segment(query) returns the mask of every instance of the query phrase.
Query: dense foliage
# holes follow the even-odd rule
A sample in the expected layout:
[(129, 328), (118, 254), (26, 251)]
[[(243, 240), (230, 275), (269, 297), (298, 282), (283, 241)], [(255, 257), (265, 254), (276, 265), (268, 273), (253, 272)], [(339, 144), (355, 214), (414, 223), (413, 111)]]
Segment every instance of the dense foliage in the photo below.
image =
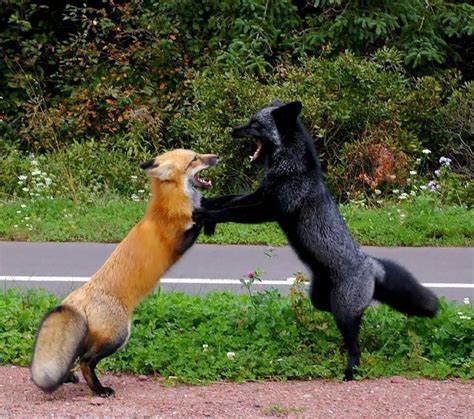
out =
[[(274, 291), (246, 296), (217, 292), (201, 296), (193, 296), (176, 293), (153, 295), (140, 305), (134, 319), (131, 337), (125, 348), (98, 364), (109, 370), (161, 375), (166, 378), (194, 383), (203, 383), (215, 380), (231, 380), (327, 378), (341, 378), (345, 358), (340, 335), (330, 314), (315, 311), (299, 285), (294, 287), (288, 297), (281, 297)], [(456, 306), (442, 302), (439, 315), (434, 319), (408, 318), (384, 306), (369, 308), (364, 317), (361, 333), (362, 363), (358, 376), (369, 378), (396, 375), (441, 378), (453, 377), (474, 378), (473, 357), (474, 311), (470, 305)], [(40, 319), (46, 311), (58, 303), (55, 298), (34, 291), (21, 296), (16, 292), (10, 291), (0, 295), (0, 364), (25, 365), (29, 363), (34, 338)]]
[(68, 184), (80, 182), (85, 193), (107, 190), (130, 195), (129, 177), (137, 174), (136, 166), (140, 159), (167, 148), (190, 146), (225, 153), (226, 160), (216, 174), (221, 192), (249, 187), (252, 171), (241, 165), (245, 148), (229, 142), (224, 131), (271, 98), (301, 99), (305, 106), (304, 117), (312, 129), (333, 189), (340, 199), (405, 187), (408, 170), (412, 170), (423, 146), (433, 152), (419, 168), (424, 175), (435, 168), (441, 156), (450, 157), (456, 172), (468, 173), (472, 152), (468, 145), (472, 127), (473, 7), (466, 2), (437, 0), (404, 0), (397, 2), (318, 0), (168, 1), (67, 1), (6, 0), (0, 4), (0, 141), (0, 151), (5, 157), (0, 163), (0, 191), (11, 197), (18, 192), (17, 178), (29, 167), (25, 152), (44, 156), (44, 162), (57, 178), (69, 178), (56, 193), (65, 196), (78, 195), (77, 190), (68, 193)]

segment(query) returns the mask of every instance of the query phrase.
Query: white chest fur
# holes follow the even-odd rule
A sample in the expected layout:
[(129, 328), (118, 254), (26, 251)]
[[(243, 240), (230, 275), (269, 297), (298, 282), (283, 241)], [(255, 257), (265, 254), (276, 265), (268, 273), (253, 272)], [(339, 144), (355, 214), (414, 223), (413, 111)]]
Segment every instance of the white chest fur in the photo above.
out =
[[(200, 192), (191, 185), (190, 182), (185, 182), (185, 189), (184, 187), (185, 192), (190, 198), (192, 202), (192, 206), (193, 210), (199, 208), (200, 208), (201, 196)], [(187, 227), (188, 230), (190, 228), (195, 224), (191, 221)]]

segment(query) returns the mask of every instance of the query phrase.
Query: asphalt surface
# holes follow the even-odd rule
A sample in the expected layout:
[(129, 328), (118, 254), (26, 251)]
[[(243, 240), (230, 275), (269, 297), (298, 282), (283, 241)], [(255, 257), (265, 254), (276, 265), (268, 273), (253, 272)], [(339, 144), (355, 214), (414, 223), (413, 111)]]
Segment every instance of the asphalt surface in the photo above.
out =
[[(165, 290), (181, 291), (194, 294), (217, 290), (227, 289), (236, 292), (245, 292), (238, 280), (258, 267), (264, 271), (262, 284), (255, 285), (260, 289), (275, 287), (283, 293), (287, 292), (291, 283), (287, 278), (293, 277), (297, 271), (309, 272), (296, 256), (290, 247), (246, 246), (196, 245), (184, 255), (182, 259), (167, 272), (160, 285)], [(11, 288), (42, 288), (61, 296), (82, 285), (103, 263), (117, 244), (79, 243), (46, 243), (0, 242), (0, 286), (5, 290)], [(363, 247), (364, 251), (373, 256), (388, 258), (400, 263), (412, 272), (419, 281), (426, 284), (438, 294), (445, 296), (450, 300), (461, 302), (468, 296), (474, 302), (474, 248), (389, 248)]]

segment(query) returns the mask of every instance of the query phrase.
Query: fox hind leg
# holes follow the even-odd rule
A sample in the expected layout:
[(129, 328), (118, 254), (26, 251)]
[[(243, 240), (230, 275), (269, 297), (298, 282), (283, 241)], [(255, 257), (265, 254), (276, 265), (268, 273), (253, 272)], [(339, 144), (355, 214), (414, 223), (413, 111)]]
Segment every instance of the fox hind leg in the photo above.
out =
[(351, 292), (351, 287), (338, 287), (331, 290), (331, 308), (338, 328), (342, 335), (349, 356), (344, 373), (344, 380), (352, 380), (354, 377), (354, 368), (358, 367), (360, 363), (360, 352), (358, 340), (361, 322), (364, 310), (368, 304), (365, 300), (365, 296), (360, 295), (358, 296)]
[(79, 382), (79, 378), (71, 369), (67, 374), (64, 380), (64, 383), (69, 383), (76, 384)]
[(342, 315), (337, 311), (334, 315), (337, 325), (343, 337), (349, 356), (344, 373), (344, 380), (348, 381), (354, 379), (354, 370), (360, 363), (360, 351), (358, 343), (358, 338), (362, 316), (363, 315), (350, 315), (346, 314)]
[(317, 282), (314, 278), (310, 287), (310, 299), (314, 307), (322, 311), (331, 312), (331, 302), (330, 285), (323, 282)]
[(100, 345), (94, 345), (91, 349), (84, 353), (80, 359), (80, 365), (81, 371), (88, 385), (95, 394), (101, 397), (108, 397), (112, 396), (116, 393), (112, 388), (103, 386), (96, 375), (95, 368), (99, 361), (115, 352), (126, 343), (129, 333), (128, 328), (124, 333), (120, 334), (118, 338), (111, 342)]

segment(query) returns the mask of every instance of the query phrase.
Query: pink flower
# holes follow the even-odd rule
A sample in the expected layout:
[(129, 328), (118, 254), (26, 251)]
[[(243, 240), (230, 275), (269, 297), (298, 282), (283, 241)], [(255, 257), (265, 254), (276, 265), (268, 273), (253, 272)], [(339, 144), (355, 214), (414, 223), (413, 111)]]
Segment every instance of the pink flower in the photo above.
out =
[(253, 279), (255, 275), (255, 272), (251, 271), (250, 270), (247, 274), (247, 277), (251, 279)]

